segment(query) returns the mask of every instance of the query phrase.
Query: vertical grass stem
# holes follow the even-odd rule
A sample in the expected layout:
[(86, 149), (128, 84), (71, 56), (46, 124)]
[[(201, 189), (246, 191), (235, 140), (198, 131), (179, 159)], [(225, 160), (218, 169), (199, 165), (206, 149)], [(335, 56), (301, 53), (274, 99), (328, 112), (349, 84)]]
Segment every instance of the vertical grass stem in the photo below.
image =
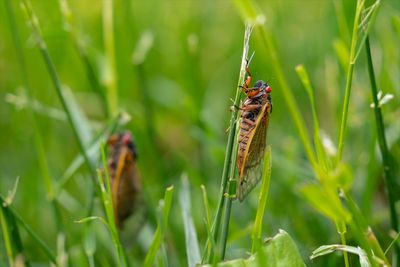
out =
[[(370, 46), (369, 37), (367, 37), (365, 41), (367, 60), (369, 79), (370, 77), (371, 90), (374, 106), (375, 119), (377, 127), (377, 136), (380, 149), (382, 157), (383, 168), (384, 172), (384, 180), (386, 188), (386, 193), (388, 196), (389, 207), (391, 223), (392, 228), (397, 232), (399, 231), (398, 218), (395, 205), (396, 200), (394, 191), (396, 186), (395, 178), (393, 174), (393, 169), (391, 165), (391, 156), (387, 144), (385, 136), (385, 131), (382, 113), (377, 96), (378, 92), (376, 82), (373, 65)], [(397, 242), (394, 246), (396, 256), (398, 262), (400, 259), (400, 248)]]

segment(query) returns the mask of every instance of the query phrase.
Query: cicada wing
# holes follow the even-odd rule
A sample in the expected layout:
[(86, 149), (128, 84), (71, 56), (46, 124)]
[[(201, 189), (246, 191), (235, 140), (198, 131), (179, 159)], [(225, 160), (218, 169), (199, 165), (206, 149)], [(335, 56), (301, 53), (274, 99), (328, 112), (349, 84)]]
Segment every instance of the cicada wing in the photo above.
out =
[(127, 147), (124, 146), (120, 148), (119, 157), (115, 173), (111, 180), (111, 187), (115, 217), (116, 223), (119, 228), (122, 228), (124, 220), (133, 212), (134, 206), (138, 204), (137, 201), (140, 194), (140, 179), (139, 174), (134, 161)]
[(262, 174), (263, 164), (264, 155), (266, 146), (266, 137), (268, 128), (269, 120), (269, 116), (271, 108), (270, 104), (268, 101), (263, 107), (255, 123), (255, 127), (252, 131), (249, 137), (246, 149), (244, 154), (243, 161), (239, 170), (239, 183), (237, 187), (237, 197), (241, 202), (245, 198), (250, 191), (255, 187), (261, 178)]

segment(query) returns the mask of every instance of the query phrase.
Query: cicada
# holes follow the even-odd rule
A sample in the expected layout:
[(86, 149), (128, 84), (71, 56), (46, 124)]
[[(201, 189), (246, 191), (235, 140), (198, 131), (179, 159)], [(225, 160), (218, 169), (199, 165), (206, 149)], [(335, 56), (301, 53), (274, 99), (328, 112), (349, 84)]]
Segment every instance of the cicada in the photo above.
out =
[(141, 183), (139, 173), (136, 165), (137, 157), (137, 152), (131, 134), (127, 132), (111, 135), (108, 139), (108, 165), (111, 187), (112, 200), (115, 217), (115, 222), (118, 228), (122, 230), (124, 221), (132, 214), (141, 201), (142, 195)]
[(272, 103), (271, 94), (272, 88), (265, 82), (259, 79), (251, 88), (251, 73), (246, 65), (246, 70), (247, 76), (242, 87), (247, 97), (243, 102), (240, 108), (240, 117), (237, 158), (236, 163), (239, 175), (239, 181), (237, 187), (237, 197), (241, 202), (247, 195), (257, 184), (261, 178), (262, 174), (262, 166), (266, 145), (267, 130), (268, 128), (270, 115), (272, 111)]

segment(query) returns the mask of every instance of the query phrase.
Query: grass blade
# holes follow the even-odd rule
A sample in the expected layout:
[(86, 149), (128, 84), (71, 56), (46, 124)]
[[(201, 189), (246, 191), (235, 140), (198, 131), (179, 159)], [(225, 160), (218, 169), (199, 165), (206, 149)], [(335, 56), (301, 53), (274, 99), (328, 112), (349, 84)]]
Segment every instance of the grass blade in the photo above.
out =
[(114, 36), (114, 15), (113, 17), (114, 9), (114, 0), (103, 0), (103, 27), (104, 43), (106, 58), (107, 60), (105, 76), (103, 77), (103, 81), (107, 90), (108, 109), (111, 116), (115, 116), (118, 111), (118, 97), (117, 78), (115, 57)]
[(295, 69), (308, 95), (311, 106), (312, 113), (314, 125), (314, 142), (317, 154), (317, 158), (320, 166), (326, 171), (328, 167), (328, 161), (326, 153), (324, 148), (322, 144), (320, 131), (319, 122), (316, 109), (314, 95), (314, 91), (311, 85), (311, 83), (307, 72), (303, 65), (298, 65)]
[(73, 111), (69, 107), (67, 100), (63, 92), (62, 86), (54, 64), (47, 49), (46, 44), (41, 34), (38, 19), (35, 14), (32, 8), (30, 0), (24, 0), (22, 3), (22, 7), (25, 12), (29, 24), (32, 30), (33, 34), (43, 58), (52, 81), (58, 97), (60, 101), (67, 116), (70, 125), (77, 141), (78, 146), (82, 155), (83, 156), (92, 176), (94, 177), (96, 172), (89, 159), (86, 153), (85, 148), (85, 138), (80, 135), (79, 125), (77, 123), (74, 119)]
[(157, 253), (161, 245), (161, 243), (164, 237), (164, 234), (168, 226), (168, 220), (172, 202), (173, 192), (174, 187), (172, 185), (166, 189), (164, 199), (160, 203), (159, 208), (162, 209), (162, 217), (158, 223), (157, 228), (153, 237), (153, 240), (147, 253), (144, 263), (144, 267), (149, 267), (153, 266), (153, 263)]
[(257, 212), (253, 228), (252, 235), (252, 255), (261, 247), (262, 242), (261, 238), (262, 232), (262, 226), (264, 214), (265, 209), (267, 201), (269, 189), (271, 174), (271, 148), (272, 147), (268, 146), (265, 156), (264, 161), (261, 190), (259, 197)]
[(344, 139), (345, 133), (347, 126), (348, 110), (349, 106), (351, 89), (352, 85), (353, 72), (355, 63), (356, 55), (357, 43), (359, 35), (359, 23), (362, 11), (364, 7), (365, 0), (358, 0), (357, 3), (353, 27), (350, 52), (348, 63), (347, 73), (346, 78), (346, 84), (344, 101), (342, 113), (340, 130), (339, 134), (338, 143), (338, 147), (337, 162), (341, 161), (342, 157), (344, 143)]
[(196, 231), (194, 225), (191, 213), (191, 201), (189, 183), (188, 179), (186, 174), (183, 174), (181, 178), (182, 187), (179, 196), (180, 204), (182, 211), (183, 222), (184, 224), (185, 236), (186, 252), (188, 259), (188, 266), (191, 267), (197, 266), (195, 265), (200, 262), (200, 253), (199, 248)]
[[(230, 122), (228, 140), (226, 148), (224, 164), (221, 182), (219, 200), (216, 214), (213, 223), (212, 228), (212, 232), (214, 241), (216, 241), (219, 234), (220, 229), (221, 225), (222, 211), (224, 205), (225, 199), (224, 195), (226, 191), (228, 183), (230, 167), (231, 163), (232, 155), (236, 133), (236, 126), (237, 122), (238, 110), (235, 108), (231, 115)], [(250, 38), (252, 30), (252, 25), (246, 25), (244, 36), (244, 43), (241, 64), (235, 98), (234, 103), (235, 106), (239, 106), (241, 92), (240, 87), (244, 81), (246, 64), (247, 64), (248, 55)], [(212, 256), (211, 254), (207, 258), (208, 263)], [(210, 241), (208, 239), (207, 243)]]
[(120, 241), (117, 228), (115, 222), (114, 210), (113, 207), (111, 191), (110, 179), (108, 171), (108, 166), (106, 160), (105, 151), (103, 145), (101, 145), (101, 154), (104, 173), (104, 179), (102, 173), (99, 169), (97, 177), (100, 186), (102, 203), (106, 214), (107, 224), (109, 228), (111, 234), (112, 240), (116, 249), (118, 257), (118, 266), (128, 267), (126, 257), (124, 254), (123, 248)]
[[(52, 263), (56, 264), (56, 258), (54, 254), (52, 253), (50, 249), (46, 244), (30, 227), (14, 209), (10, 203), (8, 206), (7, 204), (7, 208), (15, 219), (25, 230), (29, 235), (37, 244), (43, 251), (47, 256)], [(3, 207), (4, 207), (4, 203), (7, 203), (5, 199), (1, 196), (0, 197), (0, 202), (2, 206)]]
[(99, 95), (101, 99), (105, 115), (108, 117), (108, 110), (106, 97), (104, 91), (99, 82), (98, 76), (92, 63), (87, 52), (87, 50), (78, 30), (77, 30), (74, 22), (74, 18), (70, 8), (67, 0), (59, 0), (59, 4), (62, 17), (63, 15), (64, 28), (68, 33), (71, 40), (83, 64), (85, 69), (86, 75), (93, 91)]
[[(382, 115), (381, 108), (378, 102), (378, 98), (377, 97), (378, 93), (371, 53), (369, 38), (367, 37), (365, 41), (367, 59), (369, 78), (370, 76), (371, 91), (374, 105), (374, 109), (375, 119), (377, 127), (377, 133), (378, 141), (382, 157), (383, 166), (384, 172), (384, 181), (386, 188), (386, 193), (388, 197), (390, 216), (391, 222), (391, 226), (395, 232), (399, 232), (399, 227), (398, 216), (396, 210), (396, 178), (393, 172), (394, 168), (391, 160), (392, 156), (391, 155), (386, 141), (385, 132), (385, 128)], [(397, 256), (397, 261), (400, 261), (400, 247), (396, 242), (394, 245), (395, 252)]]

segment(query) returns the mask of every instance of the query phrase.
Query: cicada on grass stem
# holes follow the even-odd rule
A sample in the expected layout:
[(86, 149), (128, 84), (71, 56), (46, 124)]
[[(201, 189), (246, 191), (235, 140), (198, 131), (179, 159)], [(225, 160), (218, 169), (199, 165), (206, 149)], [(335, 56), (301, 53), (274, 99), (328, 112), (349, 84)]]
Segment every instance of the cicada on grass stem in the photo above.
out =
[(247, 65), (246, 72), (247, 76), (242, 88), (247, 97), (243, 102), (240, 108), (240, 127), (238, 137), (238, 147), (236, 163), (239, 175), (239, 181), (237, 187), (237, 197), (241, 202), (247, 195), (257, 184), (261, 178), (262, 174), (262, 168), (266, 146), (266, 141), (270, 115), (272, 111), (272, 103), (271, 94), (272, 88), (265, 82), (261, 80), (258, 81), (251, 87), (251, 75)]
[(123, 229), (123, 223), (134, 211), (141, 202), (142, 198), (142, 193), (140, 177), (136, 164), (137, 158), (137, 152), (130, 133), (125, 132), (123, 133), (115, 134), (110, 136), (107, 141), (108, 147), (108, 167), (110, 179), (112, 199), (116, 224), (119, 229)]

